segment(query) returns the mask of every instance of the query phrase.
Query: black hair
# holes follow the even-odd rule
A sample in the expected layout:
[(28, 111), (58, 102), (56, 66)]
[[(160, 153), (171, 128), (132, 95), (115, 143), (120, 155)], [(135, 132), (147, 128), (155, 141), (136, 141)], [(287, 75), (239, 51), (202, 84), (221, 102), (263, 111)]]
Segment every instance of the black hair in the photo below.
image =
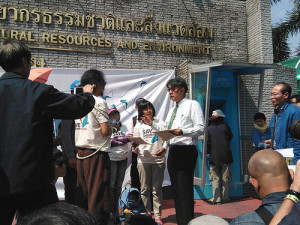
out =
[(299, 94), (295, 94), (291, 96), (290, 99), (296, 98), (294, 99), (296, 99), (296, 103), (299, 103), (300, 101), (300, 95)]
[(0, 51), (0, 66), (7, 72), (9, 72), (21, 66), (23, 62), (22, 61), (24, 58), (29, 64), (31, 60), (31, 53), (28, 47), (21, 42), (16, 40), (12, 40), (8, 39), (10, 40), (5, 40), (2, 47)]
[(153, 111), (153, 118), (155, 115), (155, 109), (152, 103), (146, 100), (138, 104), (138, 120), (141, 121), (141, 117), (143, 117), (143, 110), (146, 109), (147, 109), (148, 105)]
[(176, 87), (180, 88), (184, 88), (185, 89), (185, 93), (187, 93), (188, 89), (186, 81), (182, 78), (180, 77), (176, 77), (176, 78), (169, 80), (166, 85), (168, 89), (170, 84), (172, 88), (176, 88)]
[(274, 86), (278, 85), (282, 85), (283, 86), (281, 90), (282, 95), (283, 94), (288, 93), (288, 98), (290, 99), (291, 94), (292, 90), (291, 86), (284, 82), (279, 82)]
[(143, 98), (138, 98), (137, 100), (136, 98), (135, 104), (137, 105), (141, 103), (142, 102), (147, 101)]
[(96, 222), (92, 215), (87, 212), (87, 211), (83, 209), (78, 206), (73, 205), (62, 202), (57, 202), (59, 203), (52, 204), (44, 207), (25, 216), (19, 221), (18, 220), (18, 225), (79, 225), (77, 224), (84, 225), (96, 225)]
[(81, 83), (81, 86), (84, 86), (88, 84), (95, 84), (96, 86), (101, 85), (99, 86), (105, 87), (106, 83), (105, 79), (104, 78), (104, 73), (102, 71), (94, 69), (89, 69), (91, 70), (88, 70), (82, 75), (80, 83)]
[(264, 119), (262, 120), (266, 121), (266, 118), (264, 114), (260, 112), (257, 112), (254, 116), (254, 121), (258, 120), (259, 119)]

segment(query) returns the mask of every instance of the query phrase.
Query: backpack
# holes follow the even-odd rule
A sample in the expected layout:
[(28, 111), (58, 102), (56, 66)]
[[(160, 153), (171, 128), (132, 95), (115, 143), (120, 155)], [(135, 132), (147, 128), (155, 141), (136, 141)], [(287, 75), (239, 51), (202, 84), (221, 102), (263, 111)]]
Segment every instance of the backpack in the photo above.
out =
[(134, 215), (138, 215), (146, 212), (145, 208), (141, 199), (140, 191), (136, 188), (129, 187), (122, 191), (119, 198), (114, 219), (115, 224), (125, 221), (126, 215), (127, 214)]

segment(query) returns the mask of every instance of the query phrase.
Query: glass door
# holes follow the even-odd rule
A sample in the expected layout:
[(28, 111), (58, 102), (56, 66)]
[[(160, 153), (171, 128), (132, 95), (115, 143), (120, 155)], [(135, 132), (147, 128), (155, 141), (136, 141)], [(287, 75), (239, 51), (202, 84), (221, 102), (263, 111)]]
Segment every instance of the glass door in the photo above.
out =
[[(203, 111), (205, 122), (205, 130), (208, 123), (209, 115), (210, 92), (212, 71), (211, 68), (198, 69), (194, 69), (190, 68), (190, 98), (199, 102)], [(195, 186), (205, 186), (205, 182), (209, 182), (207, 174), (207, 163), (206, 159), (207, 145), (207, 139), (205, 134), (200, 136), (197, 148), (198, 150), (198, 159), (195, 171), (194, 182)], [(202, 198), (205, 196), (195, 196)], [(198, 193), (202, 194), (202, 191)]]

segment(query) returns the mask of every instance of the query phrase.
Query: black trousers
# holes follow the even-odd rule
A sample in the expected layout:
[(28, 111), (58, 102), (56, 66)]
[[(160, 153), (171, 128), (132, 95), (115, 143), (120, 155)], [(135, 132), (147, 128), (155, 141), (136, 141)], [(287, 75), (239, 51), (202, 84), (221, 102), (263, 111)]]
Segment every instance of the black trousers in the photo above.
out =
[(64, 177), (63, 176), (63, 180), (65, 187), (65, 200), (68, 204), (72, 204), (75, 205), (76, 195), (77, 174), (77, 172), (75, 168), (72, 168), (70, 167), (67, 159), (65, 159), (66, 169), (66, 173)]
[(137, 168), (137, 154), (132, 152), (132, 162), (130, 174), (131, 178), (131, 187), (132, 187), (136, 188), (140, 190), (140, 185), (139, 174)]
[(58, 202), (58, 199), (55, 186), (49, 184), (49, 186), (32, 191), (8, 196), (4, 197), (0, 197), (0, 220), (1, 225), (11, 225), (16, 211), (18, 212), (18, 220), (30, 213), (43, 207), (50, 204)]
[(196, 147), (192, 145), (171, 145), (169, 151), (168, 160), (167, 165), (172, 187), (174, 191), (175, 197), (176, 220), (178, 225), (187, 225), (194, 217), (194, 203), (193, 182), (194, 172), (197, 160), (198, 153)]

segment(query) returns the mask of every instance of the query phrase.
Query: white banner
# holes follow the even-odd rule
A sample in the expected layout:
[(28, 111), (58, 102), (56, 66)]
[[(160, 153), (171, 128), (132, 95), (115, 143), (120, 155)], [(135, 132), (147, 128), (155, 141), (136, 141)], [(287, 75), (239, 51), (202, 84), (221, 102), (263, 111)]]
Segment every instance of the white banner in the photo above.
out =
[[(156, 110), (156, 117), (163, 120), (165, 119), (170, 108), (174, 103), (169, 98), (166, 86), (168, 80), (175, 77), (175, 70), (103, 70), (107, 84), (104, 93), (104, 98), (106, 99), (108, 106), (115, 105), (121, 114), (121, 122), (128, 125), (131, 124), (133, 116), (137, 115), (135, 108), (135, 100), (141, 97), (152, 102)], [(76, 80), (79, 80), (86, 69), (77, 69), (55, 68), (51, 73), (46, 84), (52, 85), (59, 90), (65, 92), (69, 92), (71, 83)]]
[[(132, 117), (137, 115), (137, 111), (135, 109), (135, 100), (142, 97), (153, 103), (156, 111), (156, 117), (161, 120), (165, 119), (169, 110), (174, 104), (169, 97), (166, 86), (167, 81), (175, 77), (175, 70), (123, 70), (113, 69), (111, 70), (103, 70), (107, 84), (105, 88), (104, 97), (106, 99), (108, 106), (115, 105), (120, 112), (121, 116), (121, 122), (130, 128), (132, 123)], [(50, 75), (46, 84), (52, 85), (60, 91), (70, 93), (70, 84), (76, 80), (80, 80), (81, 76), (88, 69), (62, 68), (54, 68)], [(64, 186), (61, 178), (59, 179), (56, 185), (59, 198), (64, 200)], [(128, 160), (128, 165), (123, 186), (130, 181), (130, 173), (131, 156)], [(170, 180), (166, 169), (165, 172), (165, 177), (163, 185), (164, 186), (170, 185)], [(4, 72), (0, 67), (0, 75)]]

